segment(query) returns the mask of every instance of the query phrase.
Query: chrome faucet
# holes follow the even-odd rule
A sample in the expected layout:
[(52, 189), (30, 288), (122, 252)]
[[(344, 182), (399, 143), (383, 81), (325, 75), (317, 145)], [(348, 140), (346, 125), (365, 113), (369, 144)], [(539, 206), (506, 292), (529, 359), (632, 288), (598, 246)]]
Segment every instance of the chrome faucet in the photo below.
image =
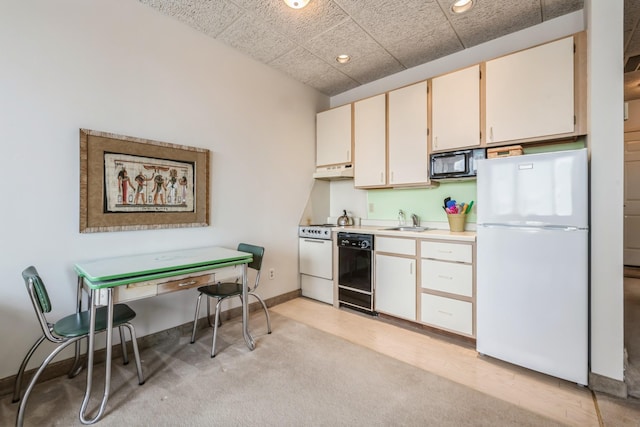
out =
[(399, 210), (398, 215), (399, 226), (404, 226), (406, 221), (405, 212), (404, 214), (403, 210)]
[(420, 225), (420, 221), (418, 216), (416, 214), (412, 214), (411, 216), (413, 225), (414, 227), (418, 227)]

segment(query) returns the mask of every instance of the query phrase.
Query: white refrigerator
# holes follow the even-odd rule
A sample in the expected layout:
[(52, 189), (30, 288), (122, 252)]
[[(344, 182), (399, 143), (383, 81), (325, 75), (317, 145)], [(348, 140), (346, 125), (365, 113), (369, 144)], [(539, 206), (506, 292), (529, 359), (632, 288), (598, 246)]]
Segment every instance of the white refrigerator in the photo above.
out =
[(588, 158), (586, 149), (479, 160), (477, 173), (477, 352), (550, 375), (583, 385), (588, 384), (588, 315), (589, 293), (588, 264)]

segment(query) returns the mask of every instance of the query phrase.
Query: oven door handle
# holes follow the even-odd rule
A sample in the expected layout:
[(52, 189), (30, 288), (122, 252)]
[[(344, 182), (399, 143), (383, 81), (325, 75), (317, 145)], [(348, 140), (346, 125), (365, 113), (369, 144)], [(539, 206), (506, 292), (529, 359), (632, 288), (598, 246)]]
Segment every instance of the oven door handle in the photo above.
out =
[(324, 244), (326, 242), (330, 242), (329, 240), (313, 239), (308, 239), (307, 238), (303, 239), (304, 242), (317, 243)]

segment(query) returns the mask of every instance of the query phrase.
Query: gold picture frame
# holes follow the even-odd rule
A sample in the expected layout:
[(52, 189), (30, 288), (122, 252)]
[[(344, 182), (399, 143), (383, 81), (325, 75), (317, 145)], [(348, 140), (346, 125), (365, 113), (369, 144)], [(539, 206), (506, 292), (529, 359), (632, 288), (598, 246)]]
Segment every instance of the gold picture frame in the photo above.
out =
[(209, 225), (209, 170), (210, 150), (85, 129), (80, 129), (80, 233), (191, 227), (204, 227)]

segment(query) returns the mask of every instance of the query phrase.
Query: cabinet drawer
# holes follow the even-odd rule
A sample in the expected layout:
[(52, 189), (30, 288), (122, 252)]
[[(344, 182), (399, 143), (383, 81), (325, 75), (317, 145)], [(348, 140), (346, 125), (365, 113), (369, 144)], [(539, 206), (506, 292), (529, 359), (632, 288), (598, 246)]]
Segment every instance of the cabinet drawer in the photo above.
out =
[(438, 261), (423, 259), (421, 266), (421, 286), (424, 288), (472, 297), (473, 293), (473, 272), (472, 265)]
[(466, 244), (450, 243), (427, 241), (423, 241), (421, 244), (421, 256), (424, 258), (429, 258), (450, 261), (472, 263), (472, 246)]
[(141, 282), (139, 283), (134, 283), (124, 286), (119, 286), (114, 289), (114, 302), (121, 302), (150, 297), (157, 295), (157, 287), (155, 282)]
[(206, 285), (214, 283), (215, 279), (215, 274), (206, 274), (199, 276), (188, 276), (183, 278), (162, 283), (157, 285), (157, 293), (162, 294), (180, 290), (192, 288)]
[[(143, 281), (145, 282), (134, 283), (124, 286), (119, 286), (112, 288), (113, 302), (118, 303), (155, 296), (157, 295), (157, 281)], [(107, 289), (98, 289), (95, 293), (96, 304), (99, 306), (107, 305)], [(85, 281), (85, 287), (88, 292), (89, 288)]]
[(473, 334), (472, 304), (468, 302), (451, 299), (429, 294), (422, 294), (421, 305), (421, 318), (422, 322), (454, 331), (469, 335)]
[(378, 252), (385, 252), (405, 255), (412, 256), (416, 256), (416, 240), (412, 239), (393, 238), (385, 237), (376, 237), (375, 242), (375, 250)]
[(235, 282), (236, 280), (241, 281), (242, 279), (242, 266), (238, 265), (233, 266), (225, 267), (214, 270), (213, 274), (215, 282)]

